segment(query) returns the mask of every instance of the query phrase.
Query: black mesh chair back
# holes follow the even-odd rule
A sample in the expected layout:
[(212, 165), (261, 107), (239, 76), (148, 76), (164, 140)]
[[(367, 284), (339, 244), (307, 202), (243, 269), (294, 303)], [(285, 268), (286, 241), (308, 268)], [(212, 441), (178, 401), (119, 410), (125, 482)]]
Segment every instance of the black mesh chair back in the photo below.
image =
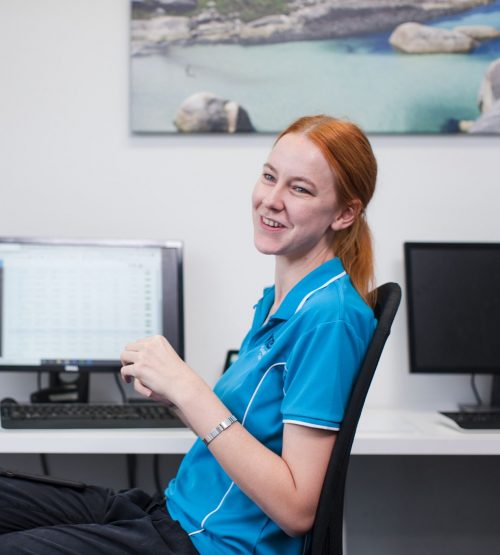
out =
[(344, 491), (352, 445), (360, 416), (371, 382), (401, 300), (401, 287), (396, 283), (387, 283), (377, 288), (377, 303), (374, 310), (378, 323), (362, 364), (358, 377), (352, 391), (342, 424), (337, 437), (327, 470), (312, 532), (310, 555), (343, 555), (343, 525)]

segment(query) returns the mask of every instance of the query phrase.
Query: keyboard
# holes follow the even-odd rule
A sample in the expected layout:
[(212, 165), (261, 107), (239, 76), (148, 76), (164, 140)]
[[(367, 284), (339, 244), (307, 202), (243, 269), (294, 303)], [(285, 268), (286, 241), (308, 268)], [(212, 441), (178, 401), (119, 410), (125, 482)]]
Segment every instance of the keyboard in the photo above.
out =
[(8, 429), (71, 429), (75, 428), (90, 429), (121, 428), (168, 428), (185, 427), (184, 423), (170, 412), (165, 405), (150, 402), (140, 403), (134, 403), (127, 404), (58, 403), (14, 404), (4, 404), (0, 407), (1, 423), (2, 427)]
[(441, 414), (451, 419), (460, 427), (464, 429), (475, 430), (500, 430), (500, 412), (485, 412), (480, 411), (476, 412), (441, 412)]

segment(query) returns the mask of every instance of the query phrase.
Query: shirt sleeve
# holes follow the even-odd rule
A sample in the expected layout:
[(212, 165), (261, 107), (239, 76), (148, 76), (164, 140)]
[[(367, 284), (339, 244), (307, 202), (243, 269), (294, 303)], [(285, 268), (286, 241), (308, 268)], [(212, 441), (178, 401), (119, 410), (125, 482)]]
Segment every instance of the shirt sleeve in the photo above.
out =
[(366, 346), (349, 324), (343, 321), (336, 321), (319, 325), (299, 338), (287, 360), (284, 381), (284, 396), (281, 409), (284, 423), (293, 423), (313, 427), (336, 430), (340, 427), (353, 384), (357, 376)]

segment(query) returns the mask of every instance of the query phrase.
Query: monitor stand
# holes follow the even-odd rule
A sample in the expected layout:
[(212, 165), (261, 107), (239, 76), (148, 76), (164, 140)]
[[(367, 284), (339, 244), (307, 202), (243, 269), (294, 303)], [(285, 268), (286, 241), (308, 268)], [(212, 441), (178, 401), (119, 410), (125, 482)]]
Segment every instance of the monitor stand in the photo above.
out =
[(500, 412), (500, 374), (495, 374), (492, 379), (491, 390), (490, 402), (481, 405), (461, 404), (459, 406), (460, 410), (466, 412)]
[(86, 403), (89, 399), (89, 372), (50, 372), (49, 374), (49, 387), (41, 389), (32, 393), (30, 397), (32, 403), (69, 402), (79, 402)]

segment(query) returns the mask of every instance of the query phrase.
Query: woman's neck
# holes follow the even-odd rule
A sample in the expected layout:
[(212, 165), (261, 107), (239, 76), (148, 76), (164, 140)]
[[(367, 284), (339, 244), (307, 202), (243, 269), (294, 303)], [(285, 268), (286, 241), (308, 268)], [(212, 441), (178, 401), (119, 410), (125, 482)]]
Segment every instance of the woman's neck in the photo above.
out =
[(326, 249), (310, 257), (302, 257), (296, 260), (292, 260), (286, 257), (280, 256), (276, 256), (275, 269), (275, 300), (270, 312), (271, 314), (275, 312), (290, 290), (301, 280), (308, 274), (328, 260), (334, 258), (334, 254), (330, 249)]

